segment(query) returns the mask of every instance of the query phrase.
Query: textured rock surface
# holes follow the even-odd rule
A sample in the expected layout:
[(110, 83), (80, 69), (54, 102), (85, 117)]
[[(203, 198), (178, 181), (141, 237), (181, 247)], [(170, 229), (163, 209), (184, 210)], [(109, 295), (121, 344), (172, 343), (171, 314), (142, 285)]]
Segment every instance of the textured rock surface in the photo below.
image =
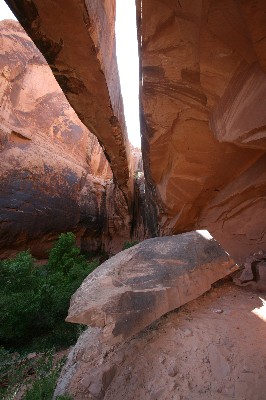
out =
[(161, 206), (160, 219), (161, 234), (169, 234), (206, 227), (235, 259), (242, 261), (251, 253), (265, 247), (266, 242), (265, 227), (266, 214), (265, 183), (266, 160), (265, 155), (265, 109), (266, 79), (265, 70), (266, 48), (266, 4), (264, 0), (190, 1), (182, 0), (174, 2), (170, 0), (138, 0), (138, 23), (142, 70), (141, 98), (142, 102), (143, 159), (148, 182), (157, 189), (157, 203)]
[(44, 55), (64, 93), (81, 120), (91, 132), (95, 134), (102, 146), (108, 158), (116, 180), (125, 193), (129, 192), (130, 164), (129, 147), (125, 125), (115, 51), (115, 35), (114, 31), (115, 19), (115, 0), (96, 1), (92, 0), (81, 1), (65, 0), (56, 1), (48, 0), (44, 2), (40, 0), (10, 0), (6, 1), (24, 28)]
[(261, 298), (265, 299), (265, 294), (251, 292), (246, 288), (237, 287), (231, 283), (226, 283), (211, 290), (206, 294), (164, 317), (130, 340), (118, 346), (112, 346), (102, 343), (99, 328), (89, 328), (80, 338), (69, 356), (58, 383), (56, 394), (68, 392), (77, 400), (91, 399), (118, 400), (179, 400), (183, 399), (196, 400), (238, 400), (243, 399), (262, 400), (266, 391), (265, 370), (266, 348), (265, 333), (266, 303), (261, 302)]
[(72, 297), (67, 321), (85, 324), (103, 328), (105, 337), (114, 343), (128, 338), (135, 334), (166, 313), (196, 298), (208, 290), (213, 283), (233, 272), (238, 268), (234, 261), (230, 258), (215, 240), (211, 238), (207, 231), (186, 233), (181, 235), (160, 238), (148, 239), (137, 245), (116, 255), (104, 263), (85, 279), (81, 286)]
[(60, 232), (70, 230), (75, 232), (79, 238), (84, 249), (95, 250), (104, 242), (107, 249), (118, 250), (129, 236), (129, 218), (126, 199), (111, 180), (112, 174), (107, 161), (97, 140), (80, 121), (63, 94), (46, 62), (19, 24), (13, 21), (2, 21), (0, 25), (0, 150), (1, 156), (0, 189), (1, 193), (0, 206), (0, 239), (1, 257), (5, 257), (20, 249), (31, 248), (35, 256), (47, 257), (46, 251)]
[(254, 254), (246, 259), (245, 261), (243, 270), (239, 271), (234, 278), (235, 283), (241, 286), (250, 286), (261, 291), (266, 291), (266, 252), (261, 251)]

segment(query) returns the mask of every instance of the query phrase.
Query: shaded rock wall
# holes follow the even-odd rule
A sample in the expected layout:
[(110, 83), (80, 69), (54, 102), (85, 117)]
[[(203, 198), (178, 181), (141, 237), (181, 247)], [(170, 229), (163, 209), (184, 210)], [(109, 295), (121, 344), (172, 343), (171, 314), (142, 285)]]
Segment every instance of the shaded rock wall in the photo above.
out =
[(131, 238), (138, 241), (152, 237), (157, 237), (159, 232), (158, 227), (158, 207), (152, 195), (152, 192), (150, 192), (148, 183), (144, 175), (143, 166), (143, 161), (142, 154), (140, 149), (134, 148), (131, 152), (132, 156), (132, 160), (134, 175), (133, 205), (132, 211)]
[(262, 0), (237, 1), (233, 0), (219, 1), (204, 0), (200, 1), (138, 0), (138, 30), (140, 46), (142, 79), (141, 87), (143, 147), (144, 166), (147, 179), (156, 192), (157, 202), (160, 206), (160, 231), (162, 235), (181, 232), (192, 229), (206, 227), (238, 262), (266, 245), (265, 226), (266, 209), (265, 172), (266, 168), (265, 149), (265, 110), (266, 81), (265, 68), (266, 46), (266, 3)]
[[(0, 25), (0, 108), (0, 150), (1, 156), (0, 189), (1, 193), (0, 204), (0, 239), (1, 257), (6, 257), (21, 249), (30, 248), (35, 256), (43, 258), (47, 255), (46, 251), (59, 233), (70, 230), (76, 233), (84, 249), (89, 251), (104, 247), (108, 250), (122, 247), (121, 242), (129, 238), (130, 229), (127, 205), (117, 185), (111, 183), (112, 175), (109, 165), (97, 140), (80, 121), (69, 104), (53, 76), (49, 67), (43, 57), (18, 23), (13, 21), (2, 21)], [(112, 210), (106, 198), (116, 196), (116, 210)], [(113, 243), (114, 235), (117, 241)]]

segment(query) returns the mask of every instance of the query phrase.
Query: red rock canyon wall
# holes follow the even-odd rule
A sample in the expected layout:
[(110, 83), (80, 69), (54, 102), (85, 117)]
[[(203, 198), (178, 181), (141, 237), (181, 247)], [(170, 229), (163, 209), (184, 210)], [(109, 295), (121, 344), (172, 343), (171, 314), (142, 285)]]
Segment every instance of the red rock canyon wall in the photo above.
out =
[(133, 182), (130, 161), (130, 151), (125, 124), (122, 100), (116, 60), (114, 22), (115, 24), (115, 0), (107, 0), (103, 1), (89, 0), (84, 1), (62, 0), (57, 1), (49, 0), (44, 1), (40, 0), (9, 0), (6, 1), (26, 31), (44, 55), (65, 95), (81, 120), (90, 131), (95, 134), (101, 144), (112, 169), (115, 181), (124, 192), (128, 201), (130, 201)]
[[(115, 1), (75, 1), (71, 0), (54, 2), (35, 0), (27, 1), (7, 0), (17, 17), (45, 56), (56, 78), (71, 104), (85, 125), (97, 136), (110, 163), (114, 176), (123, 193), (124, 203), (129, 205), (127, 224), (141, 228), (136, 191), (143, 194), (153, 210), (157, 209), (159, 221), (151, 217), (153, 228), (146, 230), (146, 235), (168, 235), (206, 227), (237, 261), (242, 261), (252, 253), (265, 248), (266, 234), (265, 218), (266, 168), (265, 144), (266, 52), (266, 2), (262, 0), (136, 0), (141, 66), (140, 88), (141, 92), (142, 149), (146, 183), (133, 189), (132, 166), (124, 124), (123, 111), (115, 55), (114, 23), (115, 17)], [(139, 218), (137, 222), (133, 219), (137, 214)]]
[[(104, 245), (107, 250), (113, 251), (118, 250), (129, 236), (129, 220), (127, 204), (121, 192), (113, 182), (110, 167), (96, 138), (80, 121), (63, 94), (44, 58), (18, 23), (13, 21), (2, 21), (0, 25), (0, 141), (1, 167), (0, 174), (0, 187), (1, 191), (0, 206), (1, 213), (0, 234), (1, 257), (8, 256), (21, 249), (30, 248), (36, 257), (47, 257), (46, 252), (59, 233), (70, 230), (76, 232), (84, 250), (95, 250)], [(114, 210), (113, 198), (117, 199)]]
[(265, 126), (266, 84), (265, 66), (266, 48), (266, 3), (262, 0), (255, 1), (251, 0), (182, 0), (174, 2), (170, 0), (138, 0), (138, 26), (140, 44), (142, 80), (141, 86), (143, 146), (143, 154), (146, 175), (156, 188), (157, 202), (161, 206), (160, 217), (161, 234), (170, 234), (206, 227), (231, 255), (239, 261), (266, 245), (266, 185)]

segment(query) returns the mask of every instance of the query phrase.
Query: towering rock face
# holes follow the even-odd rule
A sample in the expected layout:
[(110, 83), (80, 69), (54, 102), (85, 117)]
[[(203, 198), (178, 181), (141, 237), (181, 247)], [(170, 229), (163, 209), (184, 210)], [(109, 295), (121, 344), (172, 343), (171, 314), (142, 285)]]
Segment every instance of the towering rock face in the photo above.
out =
[(223, 1), (201, 0), (182, 0), (174, 2), (170, 0), (137, 0), (138, 22), (142, 75), (141, 96), (142, 101), (143, 155), (146, 175), (157, 191), (157, 203), (161, 205), (160, 220), (161, 234), (177, 233), (192, 229), (206, 227), (233, 257), (240, 261), (253, 252), (265, 247), (266, 193), (265, 113), (266, 97), (266, 3), (262, 0)]
[[(127, 204), (121, 192), (112, 181), (112, 175), (109, 165), (97, 140), (80, 121), (63, 94), (44, 58), (17, 22), (4, 20), (0, 25), (0, 154), (1, 159), (0, 182), (1, 197), (0, 202), (0, 238), (1, 258), (21, 249), (30, 248), (35, 256), (45, 257), (47, 249), (60, 232), (70, 230), (75, 232), (79, 238), (84, 249), (95, 250), (104, 243), (107, 249), (120, 249), (123, 243), (129, 236), (129, 220)], [(108, 199), (116, 197), (116, 210), (112, 210)]]
[[(141, 195), (136, 199), (132, 196), (133, 188), (132, 170), (124, 124), (123, 111), (115, 55), (114, 23), (115, 19), (115, 1), (68, 1), (14, 0), (6, 0), (22, 24), (44, 54), (57, 80), (82, 121), (95, 133), (109, 159), (114, 175), (114, 182), (118, 182), (123, 194), (119, 193), (125, 205), (118, 207), (119, 211), (129, 206), (131, 210), (133, 197), (135, 206), (143, 194), (150, 200), (151, 207), (144, 208), (148, 213), (158, 209), (159, 225), (155, 218), (151, 220), (153, 227), (152, 232), (142, 229), (148, 235), (168, 235), (206, 227), (212, 234), (237, 261), (242, 261), (248, 256), (264, 247), (266, 242), (265, 227), (266, 160), (265, 149), (266, 39), (266, 5), (264, 0), (181, 0), (174, 2), (170, 0), (136, 0), (141, 62), (141, 99), (143, 143), (142, 148), (146, 183), (134, 187)], [(137, 215), (139, 219), (133, 224), (140, 233), (142, 226), (137, 207), (133, 207), (133, 217)], [(127, 222), (132, 216), (129, 211)]]
[(44, 55), (65, 95), (81, 120), (90, 131), (95, 134), (101, 144), (108, 159), (114, 175), (114, 179), (130, 201), (133, 182), (130, 164), (130, 150), (126, 131), (115, 50), (115, 0), (106, 0), (100, 1), (88, 0), (84, 1), (62, 0), (57, 1), (49, 0), (45, 1), (39, 0), (10, 0), (6, 1), (24, 28)]

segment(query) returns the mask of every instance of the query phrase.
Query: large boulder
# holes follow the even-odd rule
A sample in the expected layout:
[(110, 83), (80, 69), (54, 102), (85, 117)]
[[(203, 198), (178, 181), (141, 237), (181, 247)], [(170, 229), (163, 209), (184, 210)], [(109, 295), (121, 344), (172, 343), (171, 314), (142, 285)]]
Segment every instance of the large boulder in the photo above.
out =
[(207, 231), (197, 231), (175, 236), (149, 239), (127, 250), (121, 252), (105, 262), (86, 278), (80, 287), (72, 297), (67, 321), (103, 328), (105, 339), (115, 343), (128, 338), (140, 331), (166, 313), (196, 298), (210, 289), (213, 283), (233, 272), (238, 268), (236, 264), (215, 240), (211, 237)]
[(97, 399), (114, 400), (207, 400), (244, 399), (261, 400), (265, 398), (266, 385), (265, 374), (266, 343), (265, 338), (265, 297), (236, 286), (231, 281), (216, 284), (208, 293), (161, 318), (146, 329), (125, 342), (115, 346), (102, 343), (100, 328), (88, 328), (81, 336), (69, 355), (58, 382), (55, 395), (69, 393), (76, 400)]

